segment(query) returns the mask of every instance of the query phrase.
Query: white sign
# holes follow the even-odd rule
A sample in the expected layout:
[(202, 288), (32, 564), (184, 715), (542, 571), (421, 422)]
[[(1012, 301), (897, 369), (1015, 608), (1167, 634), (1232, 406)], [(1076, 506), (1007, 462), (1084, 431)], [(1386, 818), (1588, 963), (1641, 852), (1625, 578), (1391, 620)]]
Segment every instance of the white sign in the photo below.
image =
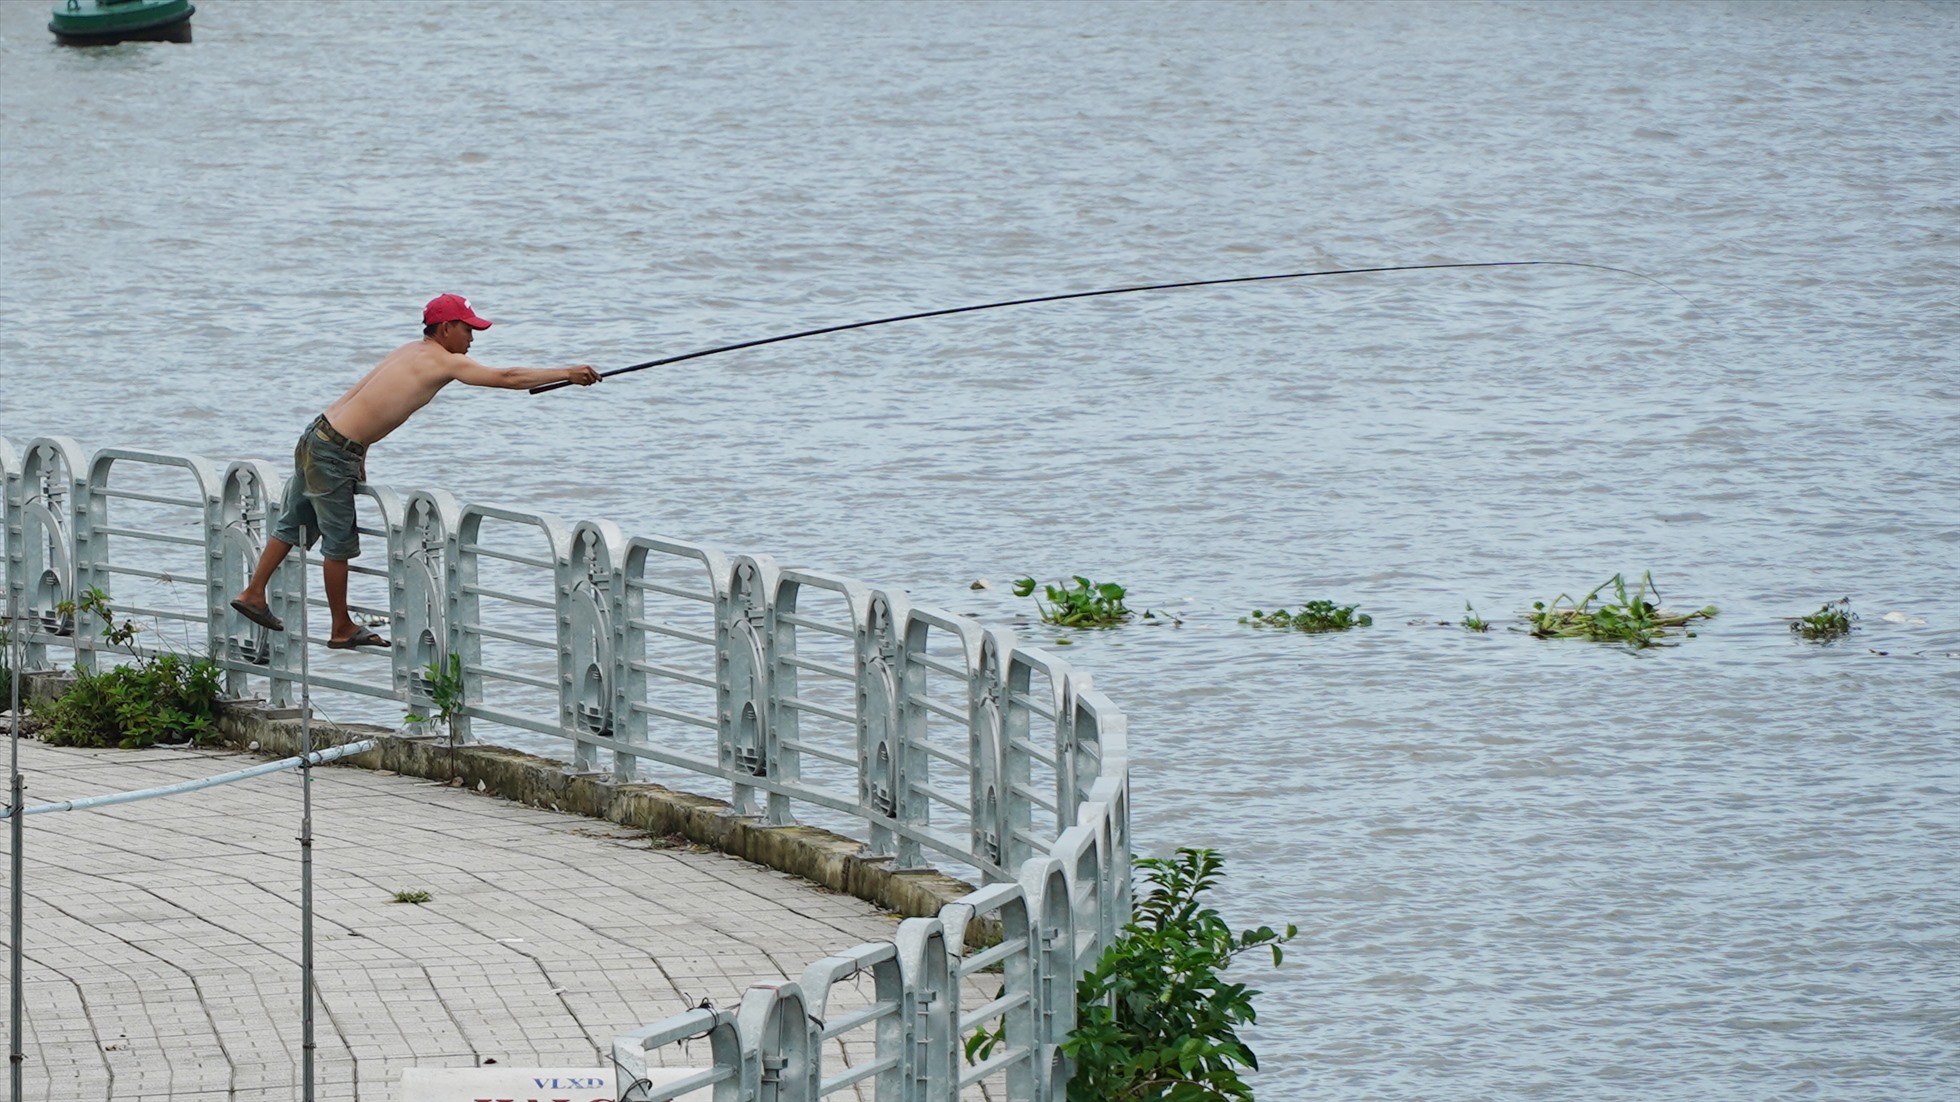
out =
[[(614, 1102), (613, 1069), (483, 1067), (471, 1068), (417, 1068), (402, 1070), (400, 1102)], [(702, 1069), (679, 1068), (648, 1068), (647, 1077), (653, 1084), (664, 1084), (695, 1073)], [(712, 1088), (702, 1088), (682, 1096), (677, 1102), (709, 1102)]]

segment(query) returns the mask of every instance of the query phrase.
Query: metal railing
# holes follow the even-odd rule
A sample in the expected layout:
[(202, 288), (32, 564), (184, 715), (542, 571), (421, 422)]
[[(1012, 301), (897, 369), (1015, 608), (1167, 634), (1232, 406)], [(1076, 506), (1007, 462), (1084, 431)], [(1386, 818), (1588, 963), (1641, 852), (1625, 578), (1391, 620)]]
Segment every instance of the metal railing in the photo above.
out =
[[(898, 869), (951, 866), (984, 885), (931, 918), (902, 922), (894, 943), (861, 945), (811, 964), (796, 981), (751, 988), (736, 1010), (695, 1010), (619, 1037), (613, 1047), (622, 1098), (665, 1100), (708, 1085), (716, 1102), (845, 1096), (921, 1102), (981, 1090), (990, 1097), (1060, 1102), (1068, 1072), (1058, 1047), (1074, 1024), (1074, 983), (1128, 918), (1130, 907), (1128, 784), (1123, 714), (1060, 659), (893, 590), (671, 539), (626, 536), (610, 521), (579, 522), (364, 485), (356, 504), (369, 564), (353, 563), (349, 598), (359, 613), (390, 623), (397, 646), (310, 665), (314, 701), (325, 691), (432, 716), (435, 676), (459, 659), (465, 702), (450, 724), (455, 739), (554, 745), (569, 771), (711, 791), (769, 825), (811, 824), (853, 835)], [(294, 705), (304, 647), (325, 641), (260, 629), (228, 607), (257, 561), (285, 479), (270, 464), (116, 449), (87, 454), (69, 438), (41, 437), (20, 448), (0, 437), (5, 493), (4, 572), (28, 669), (97, 668), (107, 648), (78, 595), (100, 588), (116, 613), (147, 625), (133, 650), (187, 649), (211, 656), (230, 696)], [(646, 1068), (687, 1039), (705, 1037), (712, 1068), (657, 1087), (643, 1081)], [(267, 589), (272, 610), (292, 626), (312, 591), (291, 556)], [(1001, 1041), (980, 1064), (964, 1062), (961, 1041), (979, 1028), (1000, 1029)], [(969, 951), (966, 933), (998, 929), (999, 943)]]

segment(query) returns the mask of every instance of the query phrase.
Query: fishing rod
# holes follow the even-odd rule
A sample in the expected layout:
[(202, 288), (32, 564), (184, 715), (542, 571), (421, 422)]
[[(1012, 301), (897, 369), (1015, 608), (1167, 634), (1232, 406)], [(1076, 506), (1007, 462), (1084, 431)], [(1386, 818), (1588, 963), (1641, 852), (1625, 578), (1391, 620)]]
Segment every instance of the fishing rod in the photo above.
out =
[[(1634, 276), (1662, 287), (1700, 309), (1699, 304), (1666, 283), (1638, 271), (1585, 262), (1530, 260), (1520, 261), (1434, 263), (1325, 270), (1166, 283), (1032, 297), (947, 309), (934, 310), (825, 327), (726, 345), (655, 360), (598, 373), (604, 378), (726, 352), (801, 338), (904, 321), (1022, 305), (1138, 292), (1302, 278), (1425, 270), (1541, 266), (1561, 266), (1592, 269)], [(569, 386), (570, 382), (560, 381), (529, 388), (529, 393), (538, 394)]]

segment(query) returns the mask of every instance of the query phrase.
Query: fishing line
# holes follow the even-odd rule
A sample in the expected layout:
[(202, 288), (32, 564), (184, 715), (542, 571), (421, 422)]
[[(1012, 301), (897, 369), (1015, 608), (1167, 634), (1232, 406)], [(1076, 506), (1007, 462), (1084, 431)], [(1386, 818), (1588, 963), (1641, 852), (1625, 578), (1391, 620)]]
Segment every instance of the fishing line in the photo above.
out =
[[(598, 373), (604, 378), (721, 353), (807, 337), (911, 320), (1022, 305), (1139, 292), (1303, 278), (1426, 270), (1540, 266), (1577, 267), (1628, 275), (1656, 284), (1701, 310), (1699, 303), (1654, 277), (1633, 270), (1585, 262), (1536, 260), (1522, 261), (1437, 263), (1326, 270), (1164, 283), (1024, 298), (948, 309), (934, 310), (826, 327), (731, 344), (655, 360)], [(573, 384), (561, 381), (530, 388), (532, 395), (555, 390)]]

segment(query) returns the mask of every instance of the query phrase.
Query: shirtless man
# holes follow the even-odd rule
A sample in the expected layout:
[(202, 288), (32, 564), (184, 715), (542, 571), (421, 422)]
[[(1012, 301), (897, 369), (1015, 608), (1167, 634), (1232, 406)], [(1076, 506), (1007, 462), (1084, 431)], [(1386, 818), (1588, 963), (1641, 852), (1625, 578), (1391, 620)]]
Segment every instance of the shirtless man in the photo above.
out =
[(388, 647), (390, 642), (352, 621), (347, 608), (348, 561), (360, 553), (354, 505), (356, 483), (365, 479), (366, 449), (389, 435), (451, 382), (502, 389), (525, 389), (558, 381), (590, 386), (601, 378), (592, 367), (494, 369), (467, 357), (475, 332), (493, 324), (475, 314), (466, 297), (444, 293), (425, 305), (423, 339), (398, 347), (316, 419), (302, 435), (295, 451), (295, 472), (288, 482), (275, 527), (249, 583), (231, 604), (242, 616), (273, 631), (285, 630), (282, 622), (269, 611), (265, 590), (273, 573), (295, 544), (321, 538), (325, 589), (332, 616), (329, 648)]

